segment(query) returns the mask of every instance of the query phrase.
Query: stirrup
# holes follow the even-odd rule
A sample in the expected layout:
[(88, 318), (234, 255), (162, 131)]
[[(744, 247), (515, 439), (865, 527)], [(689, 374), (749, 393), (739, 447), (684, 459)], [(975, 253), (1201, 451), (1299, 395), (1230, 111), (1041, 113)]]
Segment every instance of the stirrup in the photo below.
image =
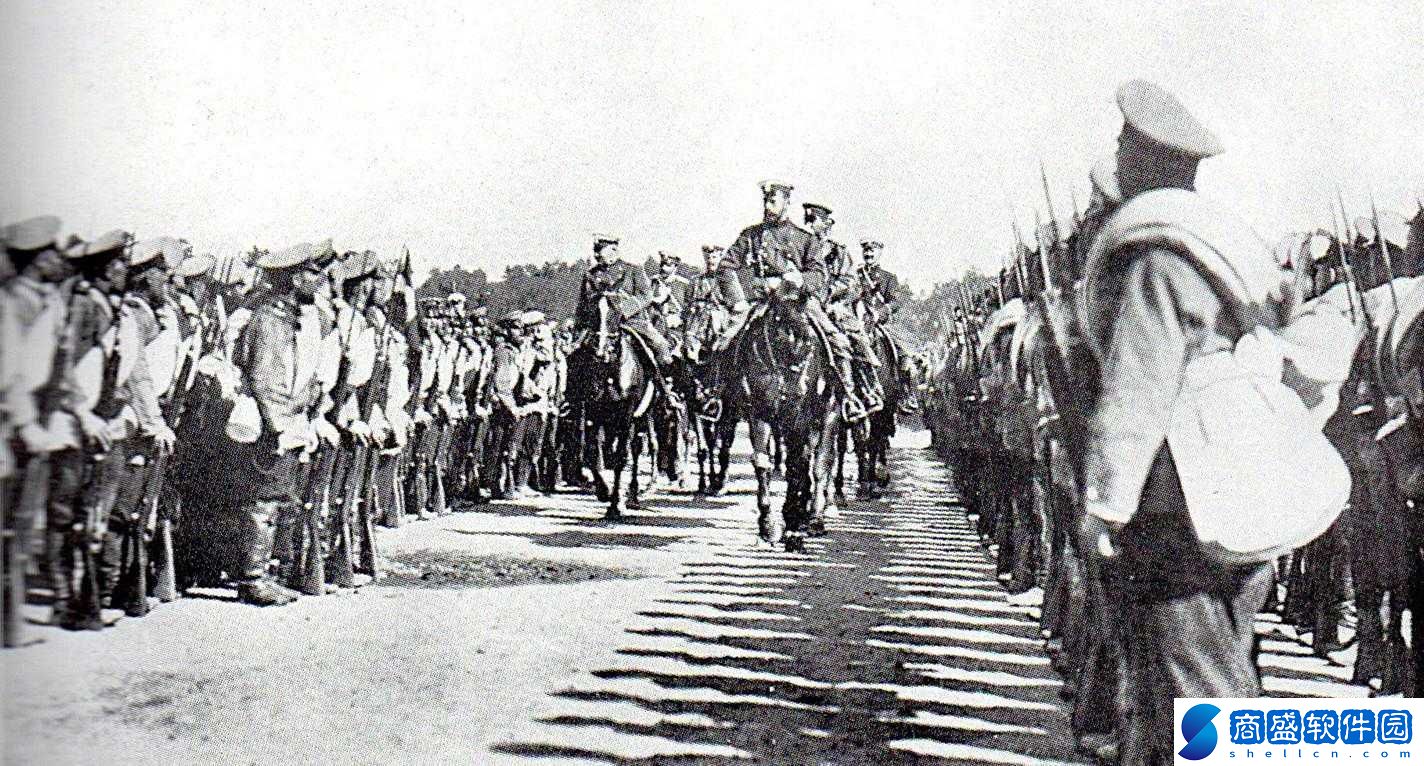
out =
[(713, 397), (704, 403), (699, 417), (705, 420), (714, 421), (720, 421), (722, 414), (722, 402), (720, 397)]
[(842, 400), (842, 416), (848, 422), (856, 422), (865, 418), (869, 415), (864, 406), (858, 399), (853, 396), (849, 396)]
[(884, 402), (880, 396), (870, 391), (864, 397), (865, 408), (868, 414), (880, 411), (884, 408)]

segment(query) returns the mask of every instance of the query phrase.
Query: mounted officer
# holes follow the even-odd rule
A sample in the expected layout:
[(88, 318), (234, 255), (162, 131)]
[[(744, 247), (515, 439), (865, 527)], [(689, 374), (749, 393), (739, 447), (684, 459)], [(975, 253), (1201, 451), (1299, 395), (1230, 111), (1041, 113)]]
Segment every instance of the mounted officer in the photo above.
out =
[(653, 324), (665, 335), (674, 351), (673, 356), (682, 344), (678, 342), (681, 333), (682, 315), (688, 300), (689, 280), (677, 273), (682, 260), (675, 255), (659, 251), (658, 258), (658, 272), (650, 279), (652, 315)]
[(868, 415), (866, 407), (857, 394), (850, 362), (850, 341), (827, 316), (822, 304), (826, 279), (825, 264), (814, 251), (812, 235), (786, 218), (792, 186), (780, 181), (764, 181), (761, 185), (764, 207), (764, 221), (744, 229), (727, 252), (720, 270), (724, 289), (739, 299), (733, 306), (733, 320), (718, 343), (719, 350), (731, 345), (747, 322), (751, 310), (741, 297), (741, 285), (731, 288), (736, 276), (731, 270), (747, 268), (755, 279), (758, 297), (764, 297), (773, 292), (792, 293), (804, 299), (804, 309), (812, 324), (822, 333), (832, 350), (833, 361), (844, 395), (842, 407), (847, 420), (856, 421)]
[(850, 254), (844, 245), (830, 238), (830, 231), (834, 223), (831, 210), (823, 205), (804, 202), (805, 222), (812, 235), (812, 248), (817, 258), (825, 264), (827, 275), (827, 292), (825, 300), (825, 313), (838, 329), (850, 339), (854, 352), (852, 360), (860, 365), (860, 374), (857, 379), (858, 388), (867, 412), (875, 412), (882, 408), (884, 399), (876, 369), (881, 364), (865, 323), (857, 313), (856, 306), (861, 297), (862, 281), (857, 273)]
[(665, 378), (673, 362), (671, 347), (666, 337), (655, 325), (651, 316), (654, 300), (653, 289), (643, 268), (623, 261), (619, 256), (619, 238), (606, 235), (595, 235), (593, 250), (595, 263), (586, 273), (581, 286), (576, 318), (580, 329), (593, 335), (595, 356), (602, 361), (610, 361), (618, 344), (617, 329), (621, 327), (630, 331), (647, 345), (659, 370), (654, 376), (664, 396), (672, 395), (672, 389)]

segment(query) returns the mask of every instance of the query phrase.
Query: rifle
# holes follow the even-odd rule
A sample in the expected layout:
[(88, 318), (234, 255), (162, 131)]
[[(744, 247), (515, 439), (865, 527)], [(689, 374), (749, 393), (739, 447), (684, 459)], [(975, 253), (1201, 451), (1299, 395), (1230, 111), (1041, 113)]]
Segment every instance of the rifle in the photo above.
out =
[[(165, 450), (156, 455), (150, 482), (152, 486), (145, 495), (145, 503), (155, 519), (156, 575), (154, 594), (162, 603), (169, 603), (180, 597), (177, 585), (177, 568), (172, 529), (175, 517), (181, 517), (181, 510), (173, 506), (181, 500), (173, 495), (168, 504), (161, 503), (162, 489), (166, 484), (171, 455)], [(179, 371), (166, 407), (161, 409), (163, 417), (176, 433), (182, 426), (182, 421), (186, 411), (190, 380), (196, 363), (196, 354), (191, 349)], [(200, 352), (204, 346), (200, 345), (195, 350)], [(198, 344), (206, 339), (200, 335)]]
[[(376, 487), (380, 450), (368, 447), (353, 465), (360, 467), (361, 473), (356, 476), (357, 482), (365, 482), (359, 507), (358, 522), (361, 527), (361, 535), (358, 564), (358, 570), (374, 578), (379, 575), (374, 530), (374, 510), (377, 503)], [(384, 395), (384, 388), (390, 384), (387, 377), (385, 386), (378, 386), (376, 378), (385, 364), (389, 344), (387, 334), (390, 328), (390, 312), (384, 312), (382, 331), (378, 335), (378, 345), (373, 367), (372, 380), (362, 392), (361, 415), (368, 423), (374, 413), (378, 392)]]
[[(1041, 179), (1042, 183), (1053, 233), (1053, 241), (1049, 243), (1040, 243), (1040, 265), (1045, 287), (1045, 293), (1052, 297), (1055, 286), (1052, 276), (1052, 271), (1049, 258), (1051, 249), (1056, 248), (1059, 242), (1064, 239), (1059, 224), (1051, 195), (1050, 188), (1042, 160), (1040, 160)], [(1078, 225), (1076, 199), (1073, 202), (1075, 227)]]

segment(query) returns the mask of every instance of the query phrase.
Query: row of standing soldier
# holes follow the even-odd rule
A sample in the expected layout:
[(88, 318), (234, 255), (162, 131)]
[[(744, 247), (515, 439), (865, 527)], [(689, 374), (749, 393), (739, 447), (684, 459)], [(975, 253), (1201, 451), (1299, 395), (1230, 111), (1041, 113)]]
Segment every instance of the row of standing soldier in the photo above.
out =
[[(1200, 199), (1193, 186), (1197, 163), (1222, 147), (1171, 95), (1137, 80), (1118, 91), (1124, 123), (1119, 152), (1093, 167), (1091, 204), (1066, 223), (1051, 212), (1031, 245), (1020, 240), (996, 287), (964, 298), (926, 369), (925, 415), (937, 448), (950, 458), (1015, 604), (1039, 605), (1046, 644), (1074, 702), (1072, 724), (1083, 751), (1124, 764), (1171, 762), (1173, 697), (1252, 697), (1260, 692), (1253, 625), (1257, 610), (1275, 610), (1326, 658), (1355, 642), (1354, 681), (1386, 694), (1419, 695), (1420, 582), (1424, 551), (1421, 433), (1421, 251), (1424, 247), (1424, 207), (1414, 219), (1374, 212), (1353, 222), (1337, 199), (1330, 202), (1331, 228), (1285, 239), (1274, 254)], [(1223, 361), (1233, 373), (1216, 380), (1246, 379), (1257, 341), (1283, 348), (1257, 386), (1296, 395), (1241, 408), (1254, 399), (1200, 385), (1202, 366)], [(1239, 519), (1213, 519), (1199, 486), (1215, 480)], [(1276, 441), (1210, 435), (1219, 411), (1217, 429), (1293, 435)], [(1204, 471), (1186, 446), (1230, 457)], [(1287, 490), (1255, 489), (1246, 471)], [(1354, 612), (1355, 636), (1341, 640), (1347, 612)], [(1183, 434), (1184, 419), (1209, 435)], [(1266, 498), (1258, 510), (1239, 497)], [(1315, 439), (1334, 449), (1311, 452)]]
[(70, 629), (100, 629), (106, 606), (142, 617), (156, 601), (172, 601), (189, 588), (234, 583), (240, 602), (274, 606), (377, 576), (375, 525), (398, 526), (408, 516), (448, 513), (448, 495), (517, 497), (534, 485), (552, 488), (560, 458), (557, 442), (565, 332), (536, 312), (520, 312), (489, 328), (482, 308), (466, 313), (462, 296), (415, 305), (408, 265), (383, 264), (370, 251), (337, 254), (328, 243), (249, 253), (245, 263), (219, 263), (171, 237), (136, 242), (124, 231), (60, 244), (58, 219), (41, 217), (7, 227), (3, 310), (0, 314), (0, 405), (4, 428), (0, 500), (4, 502), (5, 643), (19, 644), (27, 593), (34, 585), (50, 591), (52, 623)]

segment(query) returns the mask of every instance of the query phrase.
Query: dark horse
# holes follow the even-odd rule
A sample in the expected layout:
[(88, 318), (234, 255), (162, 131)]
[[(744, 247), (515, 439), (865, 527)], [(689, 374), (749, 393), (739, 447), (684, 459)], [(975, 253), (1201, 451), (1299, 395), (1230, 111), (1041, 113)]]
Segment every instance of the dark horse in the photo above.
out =
[[(788, 551), (800, 551), (808, 534), (823, 534), (832, 464), (834, 437), (841, 423), (837, 385), (831, 371), (826, 345), (799, 302), (772, 295), (764, 312), (749, 323), (733, 354), (744, 412), (750, 425), (757, 487), (760, 538), (774, 545), (780, 538)], [(787, 488), (780, 521), (771, 515), (769, 492), (772, 470), (772, 429), (784, 439)]]
[[(597, 497), (608, 500), (607, 519), (618, 519), (627, 508), (639, 508), (639, 488), (636, 468), (640, 451), (639, 429), (656, 403), (657, 392), (652, 361), (642, 344), (628, 329), (619, 329), (606, 310), (603, 333), (611, 353), (599, 355), (596, 340), (583, 344), (570, 355), (569, 366), (572, 397), (582, 403), (584, 425), (583, 464), (593, 482)], [(625, 468), (629, 471), (626, 495), (622, 481)], [(611, 485), (605, 473), (605, 462), (612, 471)]]
[(873, 499), (879, 497), (879, 490), (888, 486), (890, 479), (888, 461), (890, 439), (895, 434), (897, 426), (896, 416), (903, 396), (900, 368), (901, 356), (897, 347), (882, 327), (872, 326), (871, 331), (879, 365), (875, 370), (884, 397), (884, 406), (858, 423), (848, 424), (837, 433), (836, 454), (835, 501), (843, 504), (844, 462), (848, 442), (854, 445), (857, 459), (857, 499)]
[(739, 392), (733, 391), (723, 399), (721, 411), (702, 415), (703, 406), (715, 393), (715, 384), (711, 379), (712, 366), (710, 360), (713, 344), (721, 332), (725, 318), (717, 316), (718, 309), (695, 303), (685, 326), (682, 368), (679, 380), (688, 404), (687, 411), (696, 414), (691, 423), (695, 435), (698, 466), (698, 493), (716, 497), (723, 492), (730, 459), (730, 451), (738, 421)]

